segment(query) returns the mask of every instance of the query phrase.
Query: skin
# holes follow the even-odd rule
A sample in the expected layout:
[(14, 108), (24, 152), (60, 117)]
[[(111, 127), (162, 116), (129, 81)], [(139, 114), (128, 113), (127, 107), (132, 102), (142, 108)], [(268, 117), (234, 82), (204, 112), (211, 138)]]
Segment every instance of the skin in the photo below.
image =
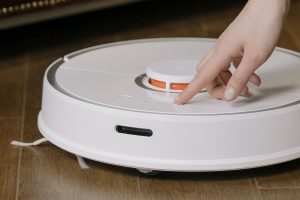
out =
[[(236, 99), (239, 95), (248, 96), (250, 95), (247, 83), (250, 82), (258, 87), (261, 83), (261, 79), (255, 72), (271, 55), (275, 47), (281, 32), (284, 19), (288, 12), (290, 3), (290, 0), (249, 0), (243, 9), (233, 22), (231, 23), (218, 39), (211, 50), (206, 55), (197, 66), (197, 73), (192, 81), (188, 86), (174, 101), (177, 104), (185, 104), (195, 95), (204, 88), (208, 91), (210, 95), (218, 99), (230, 101)], [(233, 74), (229, 70), (231, 62), (236, 69)]]

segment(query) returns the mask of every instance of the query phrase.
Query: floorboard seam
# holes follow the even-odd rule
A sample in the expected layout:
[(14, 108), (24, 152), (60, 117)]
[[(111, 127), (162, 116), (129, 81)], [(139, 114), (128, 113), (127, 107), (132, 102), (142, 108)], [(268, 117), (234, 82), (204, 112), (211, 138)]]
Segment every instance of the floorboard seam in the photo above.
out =
[(259, 194), (260, 199), (262, 199), (262, 196), (260, 188), (258, 181), (256, 177), (253, 178), (254, 182), (254, 183)]
[[(26, 103), (27, 96), (28, 78), (28, 73), (29, 53), (26, 57), (25, 62), (26, 63), (24, 68), (24, 84), (23, 89), (22, 104), (21, 123), (20, 137), (20, 141), (23, 141), (24, 135), (24, 125), (25, 121)], [(19, 196), (20, 180), (21, 161), (22, 155), (22, 148), (19, 148), (18, 159), (17, 176), (16, 191), (15, 200), (18, 200)]]
[(138, 192), (138, 199), (141, 199), (141, 193), (140, 180), (139, 176), (136, 176), (137, 180)]
[(278, 187), (280, 186), (276, 187), (263, 187), (261, 186), (257, 189), (262, 190), (272, 190), (287, 189), (300, 189), (300, 186), (288, 186)]

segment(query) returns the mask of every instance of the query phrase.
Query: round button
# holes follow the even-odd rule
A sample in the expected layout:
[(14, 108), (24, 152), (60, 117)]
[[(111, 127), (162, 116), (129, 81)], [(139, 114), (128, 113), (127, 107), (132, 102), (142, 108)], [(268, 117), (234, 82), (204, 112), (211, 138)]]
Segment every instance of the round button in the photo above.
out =
[(157, 81), (166, 83), (167, 84), (172, 84), (170, 83), (177, 84), (186, 84), (191, 82), (196, 73), (196, 67), (199, 61), (198, 60), (180, 59), (173, 59), (169, 60), (166, 60), (154, 63), (149, 66), (148, 67), (146, 73), (149, 78)]

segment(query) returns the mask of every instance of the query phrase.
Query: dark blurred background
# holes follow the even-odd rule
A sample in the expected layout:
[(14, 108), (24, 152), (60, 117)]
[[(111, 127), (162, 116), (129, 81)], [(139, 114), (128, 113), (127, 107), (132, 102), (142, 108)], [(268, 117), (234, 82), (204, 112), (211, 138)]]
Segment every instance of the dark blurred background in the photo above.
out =
[[(223, 30), (238, 13), (246, 1), (242, 0), (231, 0), (223, 1), (213, 0), (209, 1), (199, 0), (191, 0), (185, 1), (181, 0), (167, 1), (125, 1), (113, 0), (83, 1), (75, 0), (68, 3), (64, 1), (60, 1), (54, 6), (44, 9), (32, 9), (23, 13), (11, 14), (8, 13), (0, 15), (1, 53), (0, 57), (16, 52), (24, 51), (26, 49), (33, 51), (42, 48), (50, 48), (54, 46), (58, 46), (71, 45), (70, 50), (74, 50), (92, 45), (122, 40), (155, 37), (216, 37), (220, 34), (219, 30)], [(16, 0), (10, 1), (2, 1), (8, 5), (21, 0)], [(87, 6), (82, 6), (91, 2), (96, 5), (95, 7)], [(209, 27), (211, 25), (218, 28), (218, 31)], [(230, 8), (231, 12), (226, 11), (226, 8)], [(69, 7), (73, 8), (72, 13)], [(227, 19), (224, 19), (224, 12)], [(6, 6), (7, 11), (10, 6)], [(79, 7), (83, 7), (82, 11)]]

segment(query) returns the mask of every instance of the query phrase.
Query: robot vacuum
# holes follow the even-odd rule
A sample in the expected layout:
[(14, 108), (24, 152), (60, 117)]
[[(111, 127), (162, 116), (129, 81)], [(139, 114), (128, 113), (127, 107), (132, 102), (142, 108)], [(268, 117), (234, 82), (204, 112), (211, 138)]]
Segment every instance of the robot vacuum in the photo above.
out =
[(71, 153), (93, 160), (105, 163), (139, 169), (141, 171), (173, 171), (194, 172), (235, 170), (270, 165), (300, 158), (300, 54), (286, 49), (276, 48), (269, 60), (257, 71), (263, 82), (259, 88), (249, 85), (251, 97), (239, 97), (233, 101), (223, 101), (212, 98), (206, 91), (201, 91), (186, 105), (175, 105), (172, 100), (187, 86), (195, 74), (197, 63), (212, 46), (216, 40), (193, 38), (161, 38), (120, 42), (92, 47), (68, 54), (52, 63), (44, 74), (42, 108), (38, 117), (38, 127), (43, 136), (55, 145)]

